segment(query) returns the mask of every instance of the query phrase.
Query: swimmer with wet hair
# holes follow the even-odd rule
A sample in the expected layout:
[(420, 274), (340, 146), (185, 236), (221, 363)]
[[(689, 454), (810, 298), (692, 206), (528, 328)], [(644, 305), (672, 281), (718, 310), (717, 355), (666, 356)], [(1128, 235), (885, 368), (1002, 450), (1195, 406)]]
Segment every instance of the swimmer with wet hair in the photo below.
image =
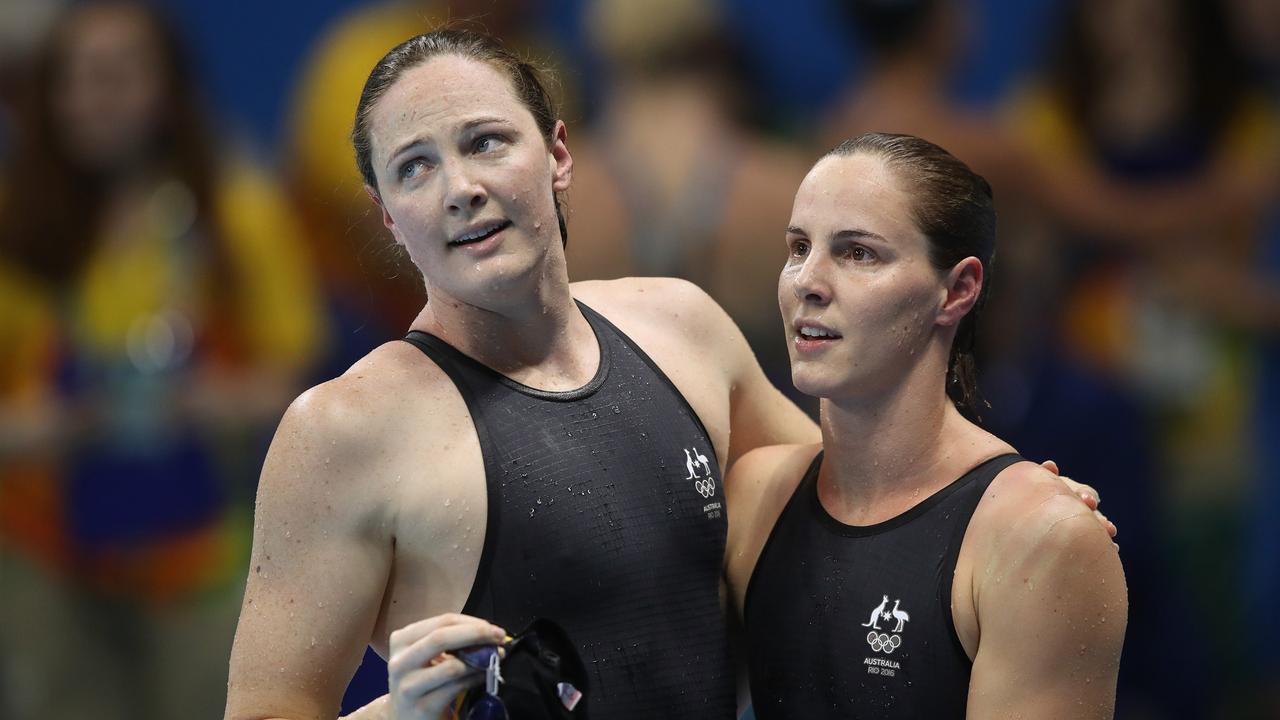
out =
[(988, 183), (940, 147), (910, 135), (866, 134), (841, 144), (814, 165), (796, 195), (778, 291), (796, 388), (821, 399), (822, 442), (752, 450), (733, 467), (726, 485), (731, 509), (726, 574), (747, 635), (751, 694), (758, 718), (853, 717), (882, 719), (992, 717), (1111, 718), (1127, 612), (1127, 594), (1119, 556), (1107, 532), (1053, 474), (1030, 462), (971, 420), (976, 391), (972, 347), (995, 249), (995, 213)]
[(304, 393), (285, 414), (265, 462), (259, 487), (251, 567), (231, 661), (227, 719), (333, 717), (367, 644), (388, 660), (389, 693), (352, 716), (437, 719), (459, 693), (485, 679), (448, 651), (496, 641), (539, 616), (557, 621), (576, 645), (590, 676), (585, 702), (594, 718), (735, 718), (737, 699), (721, 595), (727, 519), (722, 471), (754, 447), (819, 441), (817, 426), (768, 382), (737, 327), (703, 291), (688, 282), (657, 277), (569, 283), (564, 254), (566, 229), (558, 198), (570, 188), (574, 167), (566, 135), (538, 71), (491, 39), (471, 32), (444, 30), (413, 38), (390, 51), (373, 69), (360, 101), (353, 138), (367, 191), (389, 230), (422, 274), (428, 300), (405, 338), (377, 348), (340, 377)]

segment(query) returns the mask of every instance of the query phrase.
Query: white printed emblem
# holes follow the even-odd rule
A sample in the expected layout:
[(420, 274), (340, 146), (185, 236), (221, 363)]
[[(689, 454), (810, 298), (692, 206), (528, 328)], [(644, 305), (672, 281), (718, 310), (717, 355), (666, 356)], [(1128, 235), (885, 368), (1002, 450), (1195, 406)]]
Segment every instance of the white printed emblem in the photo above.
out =
[[(909, 614), (905, 611), (900, 609), (900, 600), (894, 600), (893, 607), (889, 608), (889, 595), (883, 595), (881, 603), (872, 610), (869, 620), (861, 626), (873, 629), (866, 635), (866, 640), (874, 651), (890, 654), (900, 646), (902, 641), (899, 635), (910, 618)], [(881, 631), (880, 621), (889, 622), (896, 621), (896, 625), (889, 631)]]
[[(705, 498), (710, 498), (715, 492), (715, 482), (710, 467), (708, 458), (700, 453), (696, 448), (692, 449), (684, 449), (686, 456), (686, 465), (688, 473), (686, 480), (694, 480), (694, 488)], [(700, 468), (703, 474), (699, 474)]]
[[(687, 476), (684, 480), (693, 480), (694, 489), (706, 500), (711, 500), (716, 490), (716, 484), (708, 458), (699, 451), (695, 448), (685, 448)], [(718, 501), (713, 500), (702, 507), (703, 512), (708, 519), (717, 519), (723, 516), (722, 504)]]

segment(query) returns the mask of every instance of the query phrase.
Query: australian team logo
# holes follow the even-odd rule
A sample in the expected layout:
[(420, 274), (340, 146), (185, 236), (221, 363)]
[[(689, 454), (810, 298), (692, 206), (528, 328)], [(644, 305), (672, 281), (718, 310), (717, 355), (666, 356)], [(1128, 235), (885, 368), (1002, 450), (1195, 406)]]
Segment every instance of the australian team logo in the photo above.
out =
[(684, 480), (692, 480), (695, 490), (706, 500), (711, 500), (701, 508), (708, 519), (717, 519), (723, 516), (722, 504), (712, 499), (716, 491), (715, 479), (708, 458), (700, 452), (696, 448), (685, 448), (687, 476)]
[[(890, 598), (883, 594), (881, 603), (873, 609), (869, 621), (861, 626), (872, 628), (865, 638), (873, 651), (891, 654), (902, 644), (901, 636), (897, 634), (902, 632), (905, 625), (910, 619), (909, 613), (899, 608), (900, 600), (894, 600), (892, 609), (888, 607)], [(892, 630), (882, 630), (880, 622), (894, 623)]]
[(715, 492), (715, 483), (707, 457), (703, 455), (695, 448), (691, 450), (687, 448), (683, 450), (686, 455), (686, 465), (688, 473), (686, 480), (694, 480), (695, 489), (705, 498), (710, 498)]

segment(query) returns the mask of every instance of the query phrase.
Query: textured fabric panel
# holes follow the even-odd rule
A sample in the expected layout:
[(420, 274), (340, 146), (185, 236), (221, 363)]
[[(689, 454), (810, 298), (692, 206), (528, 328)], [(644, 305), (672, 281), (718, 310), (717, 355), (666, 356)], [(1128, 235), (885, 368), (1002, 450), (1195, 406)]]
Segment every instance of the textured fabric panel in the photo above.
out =
[(816, 494), (821, 455), (817, 456), (773, 530), (751, 578), (744, 611), (753, 704), (758, 718), (836, 717), (875, 720), (964, 718), (971, 664), (954, 633), (950, 604), (951, 581), (965, 529), (985, 490), (998, 473), (1022, 458), (1009, 454), (988, 460), (908, 511), (874, 526), (845, 526), (824, 511)]
[(475, 420), (485, 461), (489, 502), (485, 547), (474, 587), (463, 611), (514, 629), (542, 616), (563, 624), (578, 647), (590, 674), (589, 710), (594, 718), (733, 718), (734, 690), (719, 589), (726, 530), (720, 472), (711, 443), (699, 419), (671, 384), (626, 336), (584, 306), (601, 346), (601, 368), (593, 380), (578, 390), (555, 394), (526, 388), (467, 358), (438, 339), (416, 332), (406, 339), (421, 347), (455, 380)]

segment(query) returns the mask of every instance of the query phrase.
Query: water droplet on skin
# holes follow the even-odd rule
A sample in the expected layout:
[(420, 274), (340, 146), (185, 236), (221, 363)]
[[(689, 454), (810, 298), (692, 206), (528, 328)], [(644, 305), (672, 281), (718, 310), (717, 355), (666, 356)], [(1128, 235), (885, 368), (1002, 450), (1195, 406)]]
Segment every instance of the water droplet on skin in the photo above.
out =
[(444, 506), (447, 507), (451, 506), (451, 502), (452, 502), (450, 498), (446, 498), (444, 502)]

